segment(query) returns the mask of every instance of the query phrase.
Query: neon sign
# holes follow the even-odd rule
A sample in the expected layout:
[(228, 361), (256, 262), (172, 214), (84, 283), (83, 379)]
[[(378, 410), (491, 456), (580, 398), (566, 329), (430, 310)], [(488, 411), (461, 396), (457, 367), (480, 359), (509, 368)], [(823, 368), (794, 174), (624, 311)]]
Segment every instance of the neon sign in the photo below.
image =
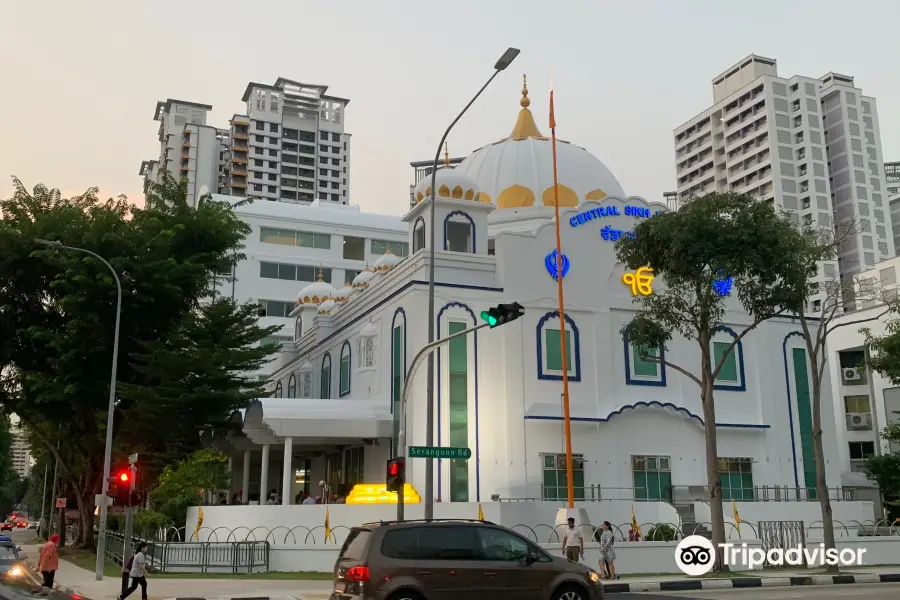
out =
[(652, 282), (655, 278), (651, 269), (647, 267), (641, 267), (634, 273), (627, 272), (622, 275), (622, 282), (631, 289), (632, 296), (648, 296), (653, 293), (652, 286)]
[(720, 276), (712, 284), (714, 290), (719, 296), (724, 297), (730, 295), (733, 285), (733, 278), (730, 276), (726, 277), (721, 270), (716, 274)]
[(617, 205), (606, 206), (593, 208), (574, 215), (569, 220), (571, 226), (576, 227), (587, 222), (606, 217), (617, 216), (624, 216), (640, 218), (649, 218), (655, 214), (662, 212), (660, 211), (652, 212), (650, 208), (628, 205), (624, 206), (624, 211), (620, 211)]
[(558, 267), (557, 252), (555, 249), (545, 257), (545, 266), (548, 272), (554, 280), (558, 280), (560, 275), (563, 279), (567, 274), (571, 264), (569, 259), (564, 253), (561, 257), (561, 266)]
[(606, 241), (618, 241), (622, 236), (633, 239), (635, 235), (633, 231), (626, 231), (614, 229), (607, 225), (601, 231), (601, 237)]

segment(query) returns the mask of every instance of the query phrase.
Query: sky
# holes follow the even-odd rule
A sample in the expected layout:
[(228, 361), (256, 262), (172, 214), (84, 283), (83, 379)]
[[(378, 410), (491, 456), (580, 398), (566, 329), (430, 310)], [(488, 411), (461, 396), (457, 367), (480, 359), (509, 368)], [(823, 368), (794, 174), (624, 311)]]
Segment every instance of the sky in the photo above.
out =
[(672, 130), (712, 104), (711, 78), (752, 53), (778, 60), (779, 76), (820, 76), (831, 70), (853, 76), (865, 95), (877, 98), (885, 160), (900, 160), (900, 3), (895, 0), (758, 0), (751, 2), (692, 0), (459, 0), (448, 2), (394, 0), (311, 2), (304, 0), (162, 0), (131, 2), (104, 0), (37, 0), (7, 3), (0, 26), (0, 197), (10, 196), (14, 174), (29, 188), (40, 182), (71, 196), (95, 185), (103, 198), (122, 193), (141, 204), (140, 161), (158, 158), (157, 124), (152, 115), (157, 101), (172, 98), (213, 105), (209, 124), (226, 127), (231, 114), (244, 112), (241, 97), (248, 81), (271, 83), (278, 77), (329, 86), (329, 93), (351, 99), (346, 115), (346, 131), (352, 133), (350, 201), (368, 212), (400, 214), (409, 207), (410, 161), (432, 159), (442, 132), (492, 72), (493, 63), (509, 45), (522, 52), (466, 114), (449, 136), (450, 154), (460, 156), (507, 136), (515, 123), (523, 73), (528, 75), (532, 112), (546, 134), (549, 82), (554, 86), (558, 136), (588, 149), (612, 170), (628, 194), (655, 200), (676, 187)]

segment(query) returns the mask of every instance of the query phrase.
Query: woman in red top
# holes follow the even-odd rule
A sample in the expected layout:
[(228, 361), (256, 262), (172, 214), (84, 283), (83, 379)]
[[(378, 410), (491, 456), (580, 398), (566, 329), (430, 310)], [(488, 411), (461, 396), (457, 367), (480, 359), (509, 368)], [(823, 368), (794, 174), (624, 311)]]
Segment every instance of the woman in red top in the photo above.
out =
[(48, 542), (42, 547), (39, 558), (38, 569), (43, 574), (43, 586), (52, 590), (54, 580), (55, 572), (59, 567), (59, 560), (57, 546), (60, 538), (58, 534), (52, 534)]

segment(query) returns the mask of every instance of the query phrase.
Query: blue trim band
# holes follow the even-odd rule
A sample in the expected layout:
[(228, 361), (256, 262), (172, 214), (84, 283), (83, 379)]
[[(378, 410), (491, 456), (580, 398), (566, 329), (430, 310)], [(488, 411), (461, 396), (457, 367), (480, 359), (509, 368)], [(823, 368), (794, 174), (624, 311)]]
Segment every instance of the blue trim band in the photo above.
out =
[[(603, 423), (608, 422), (614, 417), (621, 415), (624, 411), (642, 407), (672, 409), (703, 426), (703, 418), (683, 407), (677, 406), (671, 403), (655, 401), (640, 401), (629, 405), (625, 405), (610, 413), (605, 417), (571, 417), (570, 420), (574, 422), (580, 422)], [(769, 429), (771, 425), (761, 424), (717, 423), (715, 427), (730, 428), (757, 429)], [(524, 420), (538, 420), (561, 421), (565, 418), (557, 416), (527, 415)]]
[[(558, 375), (552, 374), (545, 374), (543, 364), (543, 331), (545, 323), (553, 318), (559, 319), (559, 311), (551, 311), (544, 314), (537, 324), (536, 328), (537, 346), (537, 377), (539, 380), (556, 381), (562, 381), (562, 374)], [(568, 382), (581, 382), (580, 355), (580, 336), (578, 328), (574, 320), (566, 313), (565, 319), (567, 330), (572, 332), (572, 336), (574, 351), (574, 361), (572, 365), (575, 371), (569, 375)]]
[(795, 331), (787, 334), (784, 339), (782, 346), (788, 410), (792, 458), (795, 484), (795, 487), (799, 489), (799, 477), (797, 461), (796, 441), (794, 427), (793, 402), (791, 392), (790, 377), (787, 353), (787, 348), (788, 340), (794, 336), (804, 337), (801, 331)]

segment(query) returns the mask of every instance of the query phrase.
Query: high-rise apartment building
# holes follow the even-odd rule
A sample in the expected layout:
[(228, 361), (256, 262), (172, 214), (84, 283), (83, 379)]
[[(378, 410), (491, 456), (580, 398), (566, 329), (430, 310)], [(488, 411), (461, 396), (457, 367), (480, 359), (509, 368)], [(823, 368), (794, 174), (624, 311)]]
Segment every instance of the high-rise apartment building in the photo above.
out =
[[(751, 55), (712, 79), (713, 105), (674, 130), (678, 198), (680, 202), (711, 192), (736, 192), (764, 201), (787, 213), (796, 224), (832, 227), (835, 221), (854, 221), (856, 233), (844, 239), (838, 260), (823, 262), (818, 281), (828, 281), (839, 274), (846, 279), (893, 255), (895, 246), (888, 208), (875, 99), (864, 96), (851, 77), (831, 72), (817, 79), (803, 76), (779, 77), (775, 60)], [(811, 311), (819, 310), (823, 294), (812, 297)]]
[(900, 161), (896, 162), (885, 162), (884, 166), (887, 194), (889, 201), (891, 219), (894, 235), (894, 244), (895, 250), (900, 249)]
[(12, 440), (10, 449), (11, 459), (13, 469), (19, 477), (23, 479), (29, 475), (32, 467), (32, 459), (30, 451), (30, 446), (25, 436), (24, 430), (17, 424), (13, 424), (10, 429)]
[(349, 193), (350, 135), (344, 131), (345, 109), (350, 100), (326, 94), (327, 86), (305, 84), (279, 77), (272, 85), (249, 82), (241, 99), (247, 104), (245, 114), (232, 116), (228, 128), (220, 129), (206, 124), (210, 105), (168, 99), (157, 104), (155, 119), (159, 121), (160, 156), (157, 161), (143, 161), (140, 171), (146, 182), (156, 180), (161, 169), (165, 168), (177, 178), (188, 178), (188, 202), (193, 205), (206, 192), (306, 204), (316, 200), (347, 204)]

